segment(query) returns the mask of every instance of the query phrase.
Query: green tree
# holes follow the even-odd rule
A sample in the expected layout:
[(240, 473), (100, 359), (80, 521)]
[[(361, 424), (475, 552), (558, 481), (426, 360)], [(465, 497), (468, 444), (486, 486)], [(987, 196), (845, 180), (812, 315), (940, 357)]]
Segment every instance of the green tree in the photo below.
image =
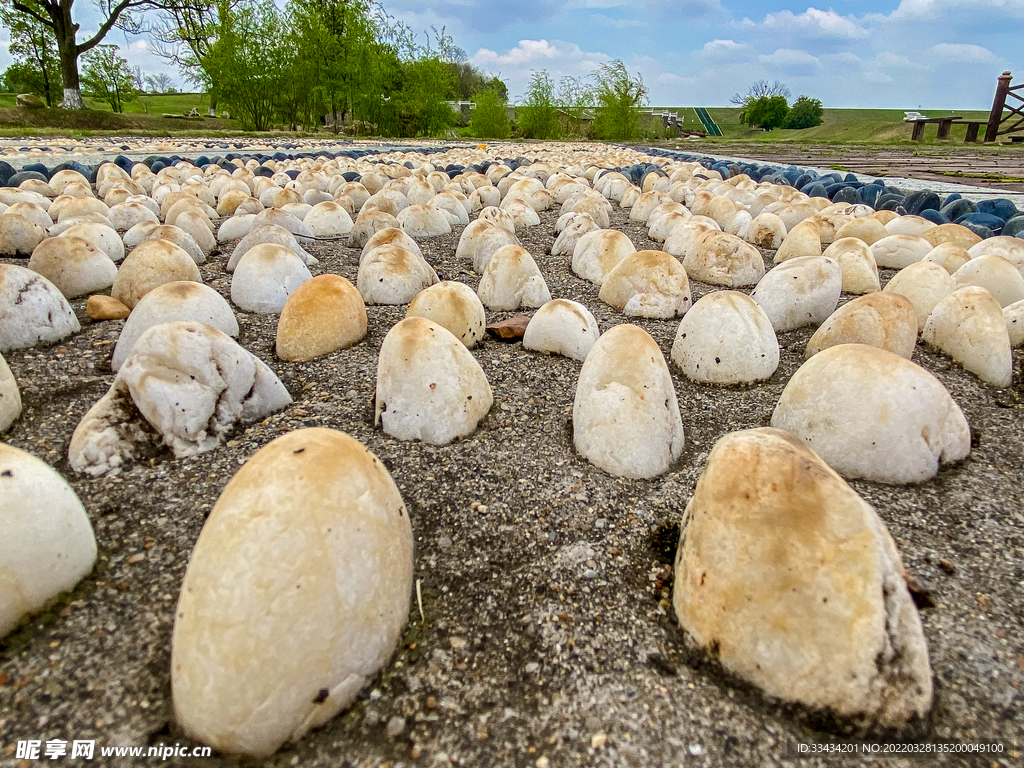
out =
[(505, 139), (510, 136), (510, 125), (507, 112), (507, 102), (497, 90), (492, 88), (487, 88), (474, 95), (475, 105), (472, 111), (470, 125), (473, 135), (482, 138)]
[(558, 119), (562, 127), (561, 132), (568, 138), (582, 139), (588, 137), (590, 130), (589, 126), (590, 110), (594, 102), (593, 90), (583, 78), (565, 76), (560, 80), (556, 103), (562, 114)]
[(100, 45), (85, 54), (83, 58), (84, 69), (81, 80), (90, 96), (107, 102), (113, 111), (118, 113), (123, 112), (124, 103), (134, 100), (138, 93), (135, 87), (135, 77), (126, 60), (118, 55), (119, 47), (112, 45)]
[(285, 86), (289, 62), (295, 58), (286, 33), (284, 19), (271, 0), (260, 0), (254, 4), (227, 9), (217, 31), (217, 37), (202, 65), (212, 82), (216, 82), (222, 98), (228, 105), (232, 114), (249, 130), (267, 130), (272, 126)]
[(789, 115), (789, 107), (785, 96), (776, 95), (762, 97), (751, 101), (744, 109), (745, 121), (752, 128), (756, 126), (768, 131), (786, 126)]
[(646, 100), (647, 91), (641, 76), (631, 77), (622, 60), (615, 60), (611, 63), (602, 65), (592, 76), (595, 80), (595, 94), (597, 107), (592, 129), (597, 138), (614, 141), (631, 141), (639, 136), (642, 120), (638, 109)]
[(49, 107), (60, 101), (61, 84), (59, 58), (55, 39), (52, 32), (46, 25), (30, 16), (16, 12), (10, 4), (0, 2), (0, 23), (8, 29), (10, 39), (9, 50), (14, 62), (5, 75), (5, 88), (14, 92), (31, 92), (43, 97)]
[(517, 117), (520, 130), (524, 138), (547, 139), (557, 138), (560, 134), (554, 84), (547, 70), (532, 71), (525, 101), (517, 111)]
[(821, 125), (823, 121), (824, 109), (821, 101), (807, 96), (801, 95), (790, 109), (788, 120), (786, 127), (792, 129), (804, 129)]
[(143, 10), (163, 7), (165, 3), (176, 2), (180, 0), (100, 0), (95, 4), (100, 16), (89, 19), (89, 28), (97, 29), (93, 36), (82, 42), (77, 41), (77, 34), (82, 25), (74, 20), (74, 0), (9, 0), (11, 9), (26, 19), (31, 19), (41, 24), (52, 32), (58, 52), (63, 90), (62, 108), (83, 109), (79, 65), (79, 57), (97, 47), (114, 27), (133, 33), (142, 33), (143, 28), (136, 13)]

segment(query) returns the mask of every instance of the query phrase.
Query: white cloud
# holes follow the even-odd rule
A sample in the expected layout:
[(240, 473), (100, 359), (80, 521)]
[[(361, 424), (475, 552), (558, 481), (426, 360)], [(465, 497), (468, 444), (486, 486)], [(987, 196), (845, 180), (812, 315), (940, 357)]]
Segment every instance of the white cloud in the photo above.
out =
[(751, 29), (784, 33), (795, 36), (851, 40), (866, 38), (869, 33), (854, 16), (842, 16), (831, 9), (825, 11), (811, 7), (796, 15), (790, 10), (768, 13), (759, 24), (746, 17), (739, 26)]
[(821, 66), (820, 60), (804, 50), (782, 48), (769, 55), (760, 55), (757, 60), (771, 71), (778, 71), (793, 75), (810, 75)]
[(970, 44), (959, 44), (943, 43), (935, 45), (928, 49), (928, 54), (935, 59), (945, 62), (970, 63), (992, 63), (996, 57), (991, 51), (981, 46)]
[(585, 77), (613, 57), (599, 52), (587, 52), (574, 43), (558, 40), (520, 40), (516, 46), (502, 53), (482, 47), (470, 57), (470, 63), (490, 71), (500, 71), (502, 78), (507, 84), (513, 101), (525, 92), (531, 76), (531, 70), (546, 69), (556, 83), (564, 76)]
[(607, 26), (617, 29), (646, 26), (646, 22), (632, 19), (618, 19), (607, 16), (603, 14), (592, 14), (590, 18), (603, 26)]
[[(499, 65), (508, 66), (523, 66), (541, 61), (555, 59), (563, 56), (564, 52), (560, 53), (557, 47), (546, 40), (521, 40), (516, 47), (509, 49), (504, 55), (485, 48), (479, 49), (470, 59), (474, 64), (484, 67)], [(574, 44), (566, 44), (578, 51), (579, 47)]]
[(718, 39), (707, 42), (698, 53), (701, 57), (719, 62), (747, 61), (756, 55), (756, 51), (749, 45), (745, 43), (738, 43), (731, 39)]
[(902, 0), (897, 8), (887, 18), (899, 21), (927, 20), (932, 21), (943, 18), (955, 13), (981, 14), (987, 16), (1009, 16), (1019, 19), (1024, 19), (1024, 0)]

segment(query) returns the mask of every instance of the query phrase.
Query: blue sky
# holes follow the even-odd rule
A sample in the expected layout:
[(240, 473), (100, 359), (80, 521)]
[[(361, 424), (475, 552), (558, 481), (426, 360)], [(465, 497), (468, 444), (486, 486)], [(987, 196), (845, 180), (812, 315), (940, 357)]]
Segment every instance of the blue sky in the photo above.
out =
[[(477, 65), (504, 78), (514, 100), (524, 95), (532, 70), (546, 69), (557, 82), (563, 76), (586, 76), (601, 63), (617, 58), (645, 79), (651, 105), (725, 106), (734, 94), (758, 79), (783, 80), (795, 96), (805, 94), (821, 99), (826, 106), (872, 108), (988, 109), (998, 74), (1009, 68), (1024, 81), (1024, 0), (836, 0), (835, 4), (818, 6), (784, 0), (757, 2), (746, 0), (384, 0), (386, 9), (418, 30), (444, 26)], [(151, 73), (166, 67), (146, 49), (145, 41), (114, 32), (109, 40), (126, 48), (127, 58)], [(79, 0), (84, 37), (96, 14), (86, 0)], [(5, 30), (0, 30), (0, 69), (8, 65)]]

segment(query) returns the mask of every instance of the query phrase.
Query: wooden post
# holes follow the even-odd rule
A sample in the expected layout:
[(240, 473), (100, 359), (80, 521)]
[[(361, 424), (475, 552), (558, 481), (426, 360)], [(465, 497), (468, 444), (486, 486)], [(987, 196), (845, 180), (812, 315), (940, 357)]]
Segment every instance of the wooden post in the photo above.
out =
[(984, 143), (990, 143), (995, 141), (997, 137), (999, 126), (1002, 120), (1002, 112), (1003, 112), (1012, 77), (1010, 71), (1004, 71), (1002, 75), (998, 78), (996, 90), (984, 139)]

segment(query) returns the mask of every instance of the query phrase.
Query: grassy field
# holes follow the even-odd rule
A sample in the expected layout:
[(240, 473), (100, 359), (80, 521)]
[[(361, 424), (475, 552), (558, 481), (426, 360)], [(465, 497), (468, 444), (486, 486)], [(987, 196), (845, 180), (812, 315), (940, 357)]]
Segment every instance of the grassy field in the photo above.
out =
[[(209, 107), (209, 95), (201, 93), (179, 93), (175, 94), (161, 94), (143, 95), (124, 105), (124, 114), (149, 114), (157, 116), (164, 114), (186, 114), (194, 108), (198, 109), (201, 115), (205, 115)], [(86, 97), (84, 101), (88, 109), (99, 111), (112, 112), (110, 105), (103, 101)], [(16, 108), (16, 94), (0, 94), (0, 108)]]
[[(911, 143), (912, 125), (903, 122), (904, 110), (860, 109), (825, 109), (823, 124), (814, 128), (799, 130), (776, 130), (768, 132), (750, 129), (739, 121), (740, 108), (709, 108), (708, 112), (722, 130), (724, 136), (719, 140), (731, 142), (744, 141), (763, 143), (826, 143), (849, 144), (890, 144)], [(958, 115), (966, 121), (987, 121), (989, 112), (965, 110), (957, 111), (921, 109), (922, 114), (931, 117)], [(700, 123), (692, 107), (668, 107), (684, 118), (684, 124), (699, 127)], [(954, 122), (949, 141), (963, 143), (967, 126), (958, 126)], [(924, 143), (936, 143), (936, 126), (927, 126)]]

